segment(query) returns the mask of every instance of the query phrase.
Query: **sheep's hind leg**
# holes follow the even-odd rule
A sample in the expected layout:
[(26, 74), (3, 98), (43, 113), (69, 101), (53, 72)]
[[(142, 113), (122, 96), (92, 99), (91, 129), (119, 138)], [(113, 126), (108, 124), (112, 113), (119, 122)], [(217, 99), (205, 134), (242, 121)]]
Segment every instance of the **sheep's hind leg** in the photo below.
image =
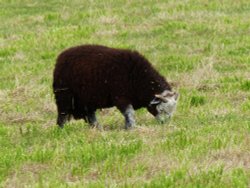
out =
[(65, 113), (59, 113), (57, 119), (57, 125), (61, 128), (63, 128), (64, 124), (68, 121), (70, 120), (70, 115)]
[(73, 97), (70, 91), (66, 88), (64, 89), (58, 89), (54, 91), (55, 95), (56, 102), (57, 106), (58, 115), (57, 120), (57, 125), (61, 128), (63, 128), (64, 124), (68, 121), (69, 121), (72, 113), (73, 103)]
[(91, 111), (93, 112), (89, 112), (87, 116), (87, 121), (90, 125), (91, 127), (96, 128), (100, 130), (102, 130), (102, 126), (98, 123), (96, 116), (95, 111)]

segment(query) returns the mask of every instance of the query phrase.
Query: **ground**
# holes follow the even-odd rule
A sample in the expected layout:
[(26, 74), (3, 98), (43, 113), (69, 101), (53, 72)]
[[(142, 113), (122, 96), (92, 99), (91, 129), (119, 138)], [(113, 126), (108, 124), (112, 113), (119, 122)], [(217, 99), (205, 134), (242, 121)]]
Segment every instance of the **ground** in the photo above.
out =
[[(70, 1), (50, 0), (0, 0), (0, 143), (0, 187), (250, 187), (250, 67), (250, 4), (249, 0), (199, 1), (189, 0), (177, 1), (173, 0), (151, 1), (112, 1), (86, 1), (74, 0)], [(180, 94), (177, 110), (170, 123), (163, 125), (158, 124), (146, 110), (142, 109), (136, 112), (137, 129), (128, 132), (123, 129), (123, 116), (114, 108), (98, 112), (98, 118), (105, 128), (102, 132), (88, 127), (83, 121), (72, 121), (62, 130), (55, 125), (56, 111), (52, 89), (52, 75), (56, 57), (65, 48), (80, 44), (100, 44), (112, 47), (135, 49), (142, 53), (173, 86)]]

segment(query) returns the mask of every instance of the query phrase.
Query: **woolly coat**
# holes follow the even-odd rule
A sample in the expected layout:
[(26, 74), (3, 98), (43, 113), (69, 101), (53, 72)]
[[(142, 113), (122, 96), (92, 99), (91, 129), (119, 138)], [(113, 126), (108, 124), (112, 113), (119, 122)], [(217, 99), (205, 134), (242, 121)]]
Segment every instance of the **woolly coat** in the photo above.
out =
[(54, 72), (53, 89), (56, 95), (57, 106), (68, 113), (70, 113), (76, 118), (83, 118), (88, 111), (94, 111), (100, 108), (106, 108), (115, 106), (122, 111), (129, 104), (131, 104), (135, 110), (142, 107), (148, 107), (149, 103), (154, 99), (154, 95), (162, 92), (165, 90), (171, 90), (171, 88), (163, 76), (160, 75), (152, 66), (147, 59), (135, 51), (121, 49), (117, 49), (96, 45), (84, 45), (80, 46), (74, 47), (65, 50), (58, 56)]

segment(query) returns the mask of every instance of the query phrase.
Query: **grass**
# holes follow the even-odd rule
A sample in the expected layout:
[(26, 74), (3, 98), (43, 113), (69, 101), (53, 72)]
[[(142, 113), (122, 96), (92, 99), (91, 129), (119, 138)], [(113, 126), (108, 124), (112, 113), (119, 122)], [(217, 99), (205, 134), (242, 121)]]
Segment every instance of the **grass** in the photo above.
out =
[[(0, 0), (0, 143), (0, 187), (250, 187), (250, 99), (249, 95), (250, 85), (250, 41), (249, 28), (250, 4), (247, 0), (203, 1), (121, 1), (72, 1), (46, 0), (42, 1)], [(132, 131), (123, 131), (123, 116), (114, 108), (98, 112), (99, 121), (104, 125), (105, 131), (101, 132), (90, 128), (82, 121), (71, 121), (62, 131), (55, 126), (56, 110), (51, 86), (53, 70), (56, 56), (67, 47), (87, 43), (101, 44), (113, 47), (136, 49), (146, 56), (152, 63), (180, 93), (180, 97), (177, 110), (171, 122), (165, 125), (158, 125), (150, 114), (144, 108), (136, 112), (138, 128)]]

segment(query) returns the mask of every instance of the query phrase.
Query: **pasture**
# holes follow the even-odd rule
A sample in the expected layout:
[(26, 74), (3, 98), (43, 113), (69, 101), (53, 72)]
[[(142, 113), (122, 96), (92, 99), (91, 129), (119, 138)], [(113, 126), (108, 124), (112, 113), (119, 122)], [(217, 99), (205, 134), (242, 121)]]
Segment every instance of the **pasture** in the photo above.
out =
[[(250, 13), (250, 4), (248, 0), (201, 1), (187, 0), (132, 1), (118, 0), (105, 1), (55, 0), (0, 0), (0, 187), (250, 187), (250, 181)], [(56, 57), (63, 49), (80, 44), (100, 44), (112, 47), (134, 49), (143, 54), (180, 94), (177, 110), (171, 122), (160, 126), (144, 108), (136, 111), (137, 129), (125, 132), (123, 118), (119, 111), (114, 108), (98, 111), (97, 117), (104, 128), (104, 132), (89, 128), (83, 121), (71, 121), (61, 130), (56, 125), (56, 109), (52, 88), (52, 75)]]

